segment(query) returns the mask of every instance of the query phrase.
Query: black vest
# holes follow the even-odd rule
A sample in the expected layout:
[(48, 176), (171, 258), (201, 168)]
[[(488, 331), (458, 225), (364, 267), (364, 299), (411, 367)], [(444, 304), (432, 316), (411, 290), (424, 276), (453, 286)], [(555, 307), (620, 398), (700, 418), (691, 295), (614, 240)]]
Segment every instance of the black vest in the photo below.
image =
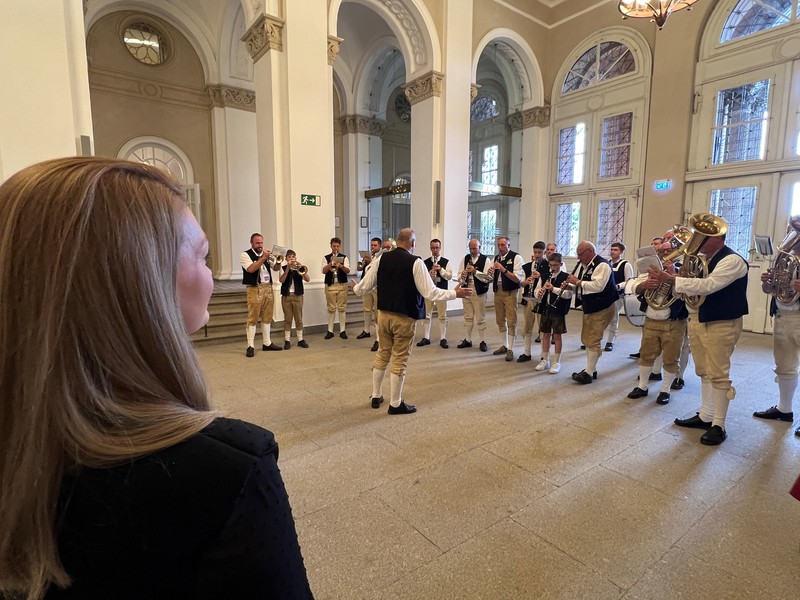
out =
[[(551, 290), (548, 290), (543, 296), (539, 305), (538, 313), (559, 314), (566, 315), (570, 307), (570, 299), (561, 298)], [(567, 272), (560, 272), (551, 280), (554, 287), (561, 288), (568, 275)]]
[[(347, 274), (341, 269), (336, 269), (337, 277), (337, 283), (347, 283), (348, 279)], [(329, 270), (325, 275), (324, 281), (325, 285), (331, 285), (334, 283), (333, 278), (333, 271)], [(336, 256), (341, 260), (339, 261), (342, 265), (346, 256), (341, 253)], [(331, 257), (333, 256), (333, 252), (329, 254), (325, 255), (326, 262), (330, 264)]]
[[(300, 296), (304, 294), (304, 290), (303, 283), (304, 283), (303, 276), (298, 273), (297, 270), (290, 270), (285, 280), (281, 285), (281, 296), (289, 296), (291, 283), (294, 283), (295, 289), (295, 295)], [(289, 266), (283, 266), (283, 270), (286, 271)]]
[[(615, 284), (613, 269), (610, 269), (611, 273), (605, 287), (599, 293), (581, 294), (584, 313), (589, 314), (601, 311), (614, 304), (619, 297)], [(607, 260), (598, 255), (596, 255), (586, 268), (582, 278), (583, 281), (589, 281), (596, 267), (602, 263), (609, 264)]]
[(683, 320), (688, 318), (688, 311), (684, 301), (680, 299), (676, 299), (670, 307), (670, 315), (669, 320), (674, 321)]
[[(500, 280), (503, 291), (512, 291), (520, 288), (520, 282), (512, 282), (508, 277), (503, 277), (500, 271), (497, 269), (494, 273), (493, 288), (494, 293), (498, 291), (498, 280)], [(502, 264), (508, 270), (514, 272), (514, 266), (515, 258), (518, 254), (510, 250), (506, 255), (505, 260), (500, 261), (500, 255), (496, 255), (496, 260)]]
[[(489, 284), (480, 281), (476, 278), (473, 277), (476, 295), (482, 295), (488, 292)], [(476, 270), (483, 272), (487, 258), (487, 255), (479, 254), (478, 258), (473, 264)], [(471, 263), (471, 254), (467, 254), (464, 259), (463, 263), (465, 267)]]
[(413, 274), (414, 263), (421, 257), (411, 255), (408, 251), (399, 247), (393, 251), (386, 253), (382, 256), (378, 265), (377, 279), (378, 301), (378, 310), (390, 312), (408, 316), (414, 319), (424, 319), (426, 314), (425, 310), (424, 299), (417, 289)]
[[(252, 273), (247, 271), (243, 266), (242, 268), (243, 272), (242, 283), (243, 285), (256, 286), (261, 282), (260, 272), (261, 274), (261, 268)], [(254, 263), (259, 257), (252, 248), (245, 251)], [(270, 281), (263, 283), (271, 283), (271, 274), (268, 262), (265, 262), (265, 267), (269, 275)]]
[[(747, 292), (748, 275), (746, 274), (724, 288), (707, 296), (700, 308), (698, 318), (701, 323), (737, 319), (748, 313)], [(744, 259), (727, 246), (723, 246), (708, 263), (708, 274), (712, 273), (714, 269), (721, 259), (732, 254)]]
[[(625, 267), (628, 263), (628, 261), (623, 259), (618, 262), (616, 266), (612, 265), (613, 274), (615, 282), (615, 284), (620, 284), (625, 282)], [(624, 295), (624, 290), (619, 292), (620, 297)]]
[[(444, 289), (448, 289), (448, 281), (441, 277), (440, 277), (438, 282), (434, 280), (434, 285), (439, 288)], [(433, 267), (433, 259), (434, 258), (430, 257), (424, 261), (426, 268), (429, 272)], [(443, 269), (447, 267), (448, 259), (443, 257), (439, 257), (438, 263)]]

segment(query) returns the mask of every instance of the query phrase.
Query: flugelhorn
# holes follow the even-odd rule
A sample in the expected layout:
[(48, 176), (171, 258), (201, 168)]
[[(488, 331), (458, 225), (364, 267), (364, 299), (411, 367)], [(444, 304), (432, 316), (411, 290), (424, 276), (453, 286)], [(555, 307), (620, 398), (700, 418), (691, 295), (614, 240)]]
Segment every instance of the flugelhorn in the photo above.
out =
[(783, 241), (778, 247), (778, 254), (775, 264), (772, 269), (772, 285), (776, 300), (786, 304), (791, 304), (797, 301), (800, 294), (794, 290), (792, 283), (794, 279), (800, 278), (800, 238), (800, 215), (790, 216), (787, 228), (787, 234)]
[(280, 265), (284, 260), (284, 256), (280, 254), (270, 254), (267, 260), (271, 268), (275, 268), (276, 265)]

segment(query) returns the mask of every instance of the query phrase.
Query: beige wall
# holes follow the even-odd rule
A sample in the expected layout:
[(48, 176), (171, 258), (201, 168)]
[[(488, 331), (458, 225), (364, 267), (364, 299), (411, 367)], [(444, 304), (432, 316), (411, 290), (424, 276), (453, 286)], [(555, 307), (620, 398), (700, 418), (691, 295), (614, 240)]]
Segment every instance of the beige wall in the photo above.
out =
[(193, 48), (179, 30), (150, 15), (146, 20), (157, 24), (170, 42), (172, 57), (162, 65), (152, 66), (140, 63), (131, 56), (121, 41), (121, 34), (134, 12), (117, 12), (100, 19), (91, 29), (87, 38), (87, 51), (90, 66), (89, 75), (96, 154), (100, 156), (115, 156), (126, 142), (139, 136), (154, 136), (166, 139), (182, 149), (192, 163), (195, 181), (200, 185), (202, 224), (210, 240), (212, 269), (218, 261), (214, 177), (210, 108), (202, 66)]

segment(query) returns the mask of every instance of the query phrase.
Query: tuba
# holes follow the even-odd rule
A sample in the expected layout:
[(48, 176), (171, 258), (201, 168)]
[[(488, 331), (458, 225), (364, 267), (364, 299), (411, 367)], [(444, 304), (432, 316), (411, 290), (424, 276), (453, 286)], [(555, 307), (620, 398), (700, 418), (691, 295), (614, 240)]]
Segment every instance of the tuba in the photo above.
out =
[(786, 304), (791, 304), (797, 301), (800, 294), (793, 289), (792, 280), (800, 278), (800, 228), (800, 215), (795, 215), (790, 217), (787, 229), (788, 233), (783, 241), (778, 247), (779, 252), (772, 273), (772, 283), (776, 300)]
[[(647, 290), (644, 295), (648, 305), (656, 310), (666, 308), (672, 305), (677, 298), (672, 294), (672, 290), (674, 282), (670, 281), (662, 283), (656, 288), (652, 290)], [(692, 237), (692, 231), (689, 227), (679, 224), (675, 224), (672, 229), (674, 235), (669, 241), (673, 248), (671, 252), (662, 259), (662, 263), (666, 261), (673, 261), (685, 253), (685, 247)]]
[[(726, 221), (720, 217), (707, 213), (698, 213), (690, 217), (689, 222), (693, 235), (683, 248), (685, 259), (679, 273), (680, 277), (705, 277), (708, 271), (708, 264), (705, 257), (699, 255), (701, 247), (709, 237), (717, 237), (725, 235), (729, 229)], [(699, 295), (684, 295), (684, 300), (687, 306), (693, 309), (699, 309), (705, 300), (705, 296)]]

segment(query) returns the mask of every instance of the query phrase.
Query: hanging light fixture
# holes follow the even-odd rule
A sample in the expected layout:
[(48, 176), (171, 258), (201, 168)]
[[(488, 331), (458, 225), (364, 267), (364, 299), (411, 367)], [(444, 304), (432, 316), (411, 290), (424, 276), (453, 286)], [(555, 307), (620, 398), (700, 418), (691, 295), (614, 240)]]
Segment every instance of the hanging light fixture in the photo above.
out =
[(688, 9), (699, 0), (620, 0), (618, 8), (624, 19), (629, 17), (634, 18), (647, 18), (656, 23), (661, 30), (669, 16), (673, 13), (684, 9)]

